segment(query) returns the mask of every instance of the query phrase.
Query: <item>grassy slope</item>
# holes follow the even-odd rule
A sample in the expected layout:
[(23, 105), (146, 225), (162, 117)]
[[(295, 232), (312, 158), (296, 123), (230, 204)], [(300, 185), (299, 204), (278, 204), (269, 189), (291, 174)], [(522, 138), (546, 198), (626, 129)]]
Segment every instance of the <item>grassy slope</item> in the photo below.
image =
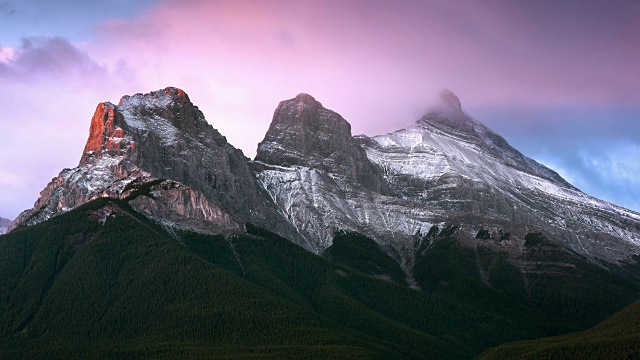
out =
[(489, 350), (482, 355), (482, 359), (588, 359), (640, 359), (640, 302), (635, 302), (589, 330), (560, 336), (530, 341), (506, 344)]

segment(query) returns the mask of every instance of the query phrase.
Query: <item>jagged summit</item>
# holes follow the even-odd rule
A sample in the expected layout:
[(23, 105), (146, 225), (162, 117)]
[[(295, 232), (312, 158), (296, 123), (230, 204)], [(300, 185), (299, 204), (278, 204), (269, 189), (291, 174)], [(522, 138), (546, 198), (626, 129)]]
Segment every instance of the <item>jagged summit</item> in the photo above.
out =
[(436, 104), (429, 109), (422, 118), (417, 121), (418, 125), (427, 124), (433, 126), (446, 129), (450, 129), (463, 134), (473, 135), (475, 127), (483, 125), (469, 116), (463, 111), (460, 99), (452, 91), (444, 89), (440, 94)]
[(131, 96), (123, 96), (118, 105), (118, 109), (124, 116), (129, 126), (140, 131), (149, 131), (157, 133), (165, 144), (175, 144), (176, 136), (182, 133), (197, 136), (212, 131), (219, 142), (227, 142), (209, 125), (200, 111), (190, 100), (188, 96), (183, 90), (173, 87), (163, 89), (144, 94), (139, 93)]
[(362, 183), (365, 187), (379, 191), (385, 189), (380, 180), (380, 170), (371, 164), (366, 155), (365, 151), (358, 145), (351, 132), (351, 125), (339, 114), (326, 108), (318, 101), (310, 95), (302, 93), (291, 99), (280, 102), (274, 113), (272, 121), (263, 141), (259, 143), (255, 161), (258, 163), (285, 167), (300, 166), (333, 174)]
[(143, 104), (148, 107), (151, 106), (164, 107), (172, 103), (191, 103), (191, 102), (187, 94), (181, 89), (174, 87), (166, 87), (166, 88), (146, 93), (137, 93), (133, 95), (126, 95), (121, 98), (118, 104), (119, 107), (138, 106)]
[(352, 136), (350, 124), (339, 114), (322, 106), (323, 105), (310, 95), (302, 93), (292, 99), (280, 102), (274, 113), (273, 119), (263, 141), (259, 143), (255, 160), (262, 163), (280, 166), (303, 166), (342, 175), (350, 179), (359, 179), (374, 187), (379, 186), (370, 176), (376, 172), (370, 165), (363, 150), (357, 145)]
[[(430, 108), (413, 126), (389, 134), (372, 137), (384, 143), (393, 144), (404, 147), (426, 146), (444, 147), (443, 152), (450, 152), (442, 141), (446, 139), (457, 144), (466, 143), (466, 148), (476, 148), (478, 152), (488, 156), (491, 162), (500, 162), (517, 170), (549, 180), (559, 185), (575, 190), (578, 190), (554, 171), (525, 156), (512, 146), (501, 136), (484, 124), (463, 111), (460, 99), (451, 90), (443, 90), (440, 94), (437, 104)], [(472, 163), (480, 164), (476, 158)]]
[(323, 105), (312, 96), (306, 93), (300, 93), (294, 98), (289, 101), (294, 101), (313, 106), (323, 107), (321, 106)]
[(280, 102), (274, 113), (272, 121), (263, 141), (258, 146), (256, 160), (284, 166), (305, 164), (319, 159), (323, 160), (339, 150), (344, 150), (351, 138), (351, 128), (349, 123), (338, 114), (325, 108), (309, 94), (300, 94), (294, 98)]
[(103, 151), (120, 152), (129, 149), (134, 150), (135, 144), (131, 138), (132, 132), (145, 138), (152, 134), (160, 140), (162, 144), (167, 145), (175, 144), (180, 132), (195, 136), (213, 130), (213, 135), (223, 143), (225, 142), (224, 138), (211, 128), (197, 108), (191, 102), (188, 96), (183, 90), (173, 87), (163, 89), (144, 94), (126, 95), (122, 97), (117, 105), (107, 102), (100, 103), (97, 107), (91, 122), (90, 133), (84, 150), (84, 154), (95, 155), (95, 153)]

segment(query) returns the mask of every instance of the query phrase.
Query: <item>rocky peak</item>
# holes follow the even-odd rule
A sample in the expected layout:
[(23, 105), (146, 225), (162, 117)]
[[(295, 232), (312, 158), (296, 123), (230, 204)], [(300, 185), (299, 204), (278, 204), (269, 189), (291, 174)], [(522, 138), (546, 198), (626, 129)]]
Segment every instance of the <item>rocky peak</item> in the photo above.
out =
[(310, 95), (302, 93), (292, 99), (280, 102), (274, 113), (273, 119), (263, 141), (259, 143), (255, 160), (260, 163), (287, 167), (294, 166), (300, 166), (323, 171), (357, 181), (369, 188), (380, 190), (380, 182), (377, 178), (377, 170), (369, 161), (365, 152), (352, 137), (350, 124), (339, 114), (322, 106), (323, 105)]
[(491, 157), (493, 162), (498, 161), (517, 170), (549, 180), (559, 185), (573, 190), (577, 190), (554, 171), (525, 156), (513, 147), (501, 136), (479, 121), (473, 118), (463, 111), (460, 99), (451, 90), (443, 90), (440, 94), (437, 104), (430, 109), (424, 116), (417, 121), (416, 125), (389, 135), (375, 137), (377, 141), (393, 143), (399, 143), (403, 146), (413, 146), (419, 144), (434, 146), (434, 137), (440, 137), (455, 141), (455, 145), (461, 142), (470, 144), (480, 152)]
[(304, 104), (310, 106), (318, 107), (322, 107), (322, 104), (319, 102), (312, 96), (308, 94), (304, 93), (299, 93), (293, 100), (296, 102)]
[(196, 106), (192, 104), (188, 96), (183, 90), (173, 87), (163, 89), (144, 94), (139, 93), (131, 96), (123, 96), (117, 107), (123, 114), (129, 124), (135, 128), (154, 131), (161, 135), (170, 143), (176, 130), (196, 136), (206, 131), (210, 126)]
[(338, 114), (325, 108), (309, 94), (300, 94), (294, 98), (280, 102), (274, 113), (273, 119), (264, 139), (258, 146), (256, 160), (274, 165), (287, 166), (295, 165), (324, 168), (324, 160), (333, 157), (335, 161), (354, 151), (350, 124)]
[(186, 104), (193, 105), (190, 100), (187, 94), (181, 89), (173, 87), (167, 87), (167, 88), (144, 94), (140, 93), (133, 95), (126, 95), (121, 98), (118, 107), (138, 107), (142, 106), (147, 107), (166, 107), (172, 104), (179, 104), (183, 105)]

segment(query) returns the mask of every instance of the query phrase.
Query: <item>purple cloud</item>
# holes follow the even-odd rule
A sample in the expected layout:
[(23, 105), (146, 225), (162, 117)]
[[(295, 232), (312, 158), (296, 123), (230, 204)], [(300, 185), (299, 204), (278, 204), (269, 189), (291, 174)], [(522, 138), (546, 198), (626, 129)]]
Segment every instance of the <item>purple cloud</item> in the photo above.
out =
[(12, 56), (6, 59), (4, 63), (0, 63), (0, 77), (17, 81), (29, 81), (41, 79), (57, 79), (69, 77), (87, 79), (105, 78), (107, 74), (106, 68), (100, 65), (90, 58), (88, 54), (78, 49), (67, 40), (59, 37), (39, 37), (23, 39), (22, 45), (13, 51)]
[(5, 135), (0, 150), (0, 189), (0, 204), (1, 216), (14, 217), (21, 211), (31, 206), (44, 186), (65, 167), (76, 167), (88, 134), (89, 121), (98, 103), (110, 99), (116, 101), (123, 94), (130, 91), (129, 87), (135, 87), (135, 77), (126, 63), (121, 61), (114, 64), (112, 69), (99, 64), (84, 51), (79, 49), (67, 40), (59, 37), (49, 38), (42, 37), (25, 39), (19, 48), (2, 51), (0, 61), (0, 108), (2, 112), (2, 131)]

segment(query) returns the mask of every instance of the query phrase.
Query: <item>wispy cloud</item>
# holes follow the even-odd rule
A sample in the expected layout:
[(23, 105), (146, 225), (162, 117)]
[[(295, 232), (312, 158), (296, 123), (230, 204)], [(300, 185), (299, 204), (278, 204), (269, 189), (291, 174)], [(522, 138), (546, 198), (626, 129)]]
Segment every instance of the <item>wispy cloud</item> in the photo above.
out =
[[(640, 144), (621, 143), (607, 148), (591, 149), (583, 149), (579, 154), (584, 166), (597, 176), (601, 182), (611, 185), (625, 183), (634, 188), (640, 189)], [(640, 195), (637, 199), (640, 200)]]
[(585, 140), (580, 144), (571, 145), (572, 151), (558, 149), (536, 153), (535, 157), (549, 167), (555, 170), (571, 183), (589, 195), (604, 199), (628, 208), (640, 211), (640, 144), (626, 141), (618, 142), (605, 139), (590, 138)]
[(3, 56), (2, 66), (0, 70), (0, 77), (6, 80), (23, 81), (31, 81), (41, 79), (79, 78), (88, 79), (104, 78), (107, 74), (107, 70), (89, 57), (87, 53), (79, 50), (66, 39), (58, 37), (25, 38), (20, 47), (2, 52)]

